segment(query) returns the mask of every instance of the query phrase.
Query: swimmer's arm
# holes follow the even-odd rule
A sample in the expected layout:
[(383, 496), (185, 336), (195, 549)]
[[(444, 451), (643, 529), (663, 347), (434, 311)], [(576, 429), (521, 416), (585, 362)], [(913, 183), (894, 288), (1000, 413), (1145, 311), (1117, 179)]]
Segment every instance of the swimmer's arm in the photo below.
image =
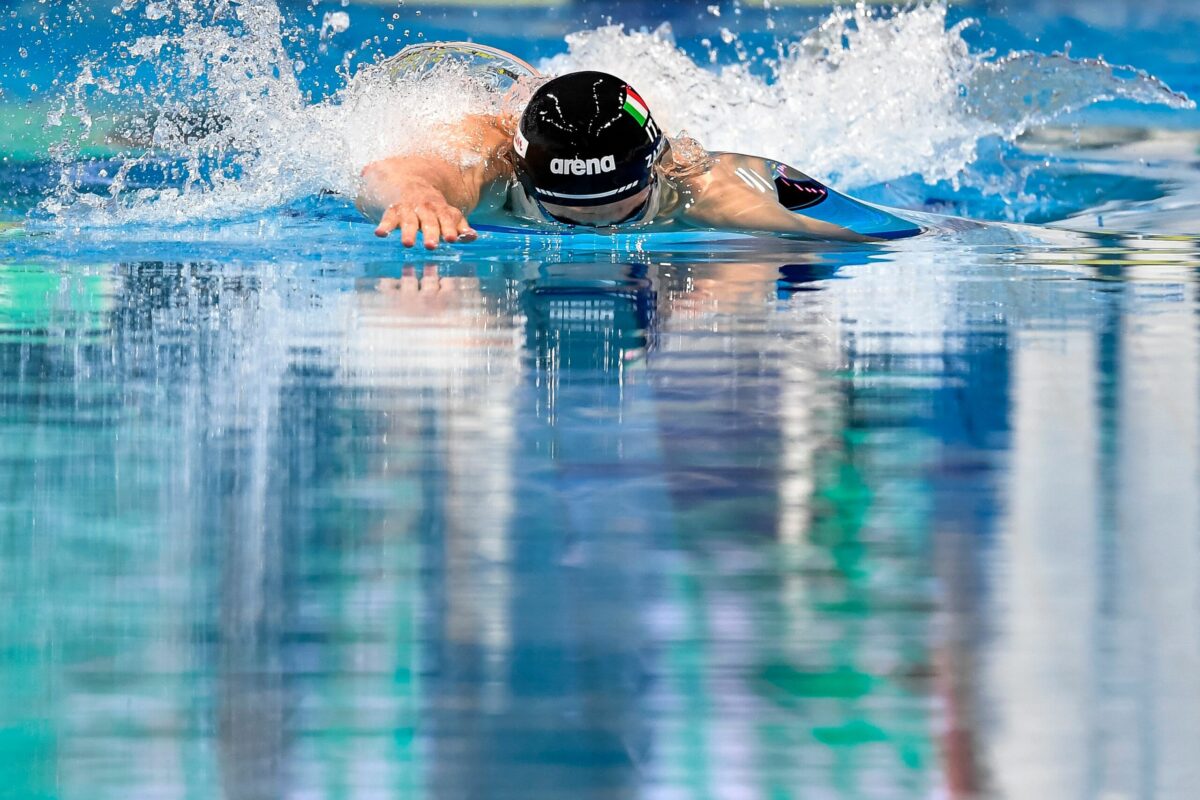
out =
[[(793, 233), (819, 239), (860, 242), (873, 241), (847, 228), (812, 218), (786, 208), (780, 203), (765, 159), (729, 153), (715, 153), (708, 169), (681, 182), (683, 193), (690, 204), (682, 214), (682, 221), (695, 226), (769, 233)], [(751, 173), (749, 178), (742, 178), (739, 171), (743, 174)]]
[(394, 230), (400, 229), (402, 245), (414, 247), (418, 232), (423, 233), (426, 249), (435, 249), (443, 237), (447, 242), (472, 241), (476, 235), (466, 218), (478, 205), (483, 188), (509, 170), (506, 153), (510, 140), (497, 117), (475, 116), (441, 132), (438, 152), (401, 155), (372, 163), (363, 170), (361, 189), (355, 205), (369, 218), (379, 223), (375, 231), (377, 236), (386, 237)]

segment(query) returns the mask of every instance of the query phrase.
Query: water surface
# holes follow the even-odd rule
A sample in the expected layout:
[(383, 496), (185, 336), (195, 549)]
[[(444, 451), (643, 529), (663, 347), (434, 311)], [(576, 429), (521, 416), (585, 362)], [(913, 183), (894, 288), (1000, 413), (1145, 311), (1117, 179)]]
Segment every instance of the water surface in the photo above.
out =
[[(863, 190), (912, 208), (1050, 223), (964, 229), (886, 245), (855, 246), (764, 240), (488, 237), (429, 256), (377, 241), (343, 198), (310, 196), (199, 224), (60, 220), (30, 208), (54, 189), (62, 164), (36, 153), (0, 164), (7, 213), (0, 248), (0, 798), (606, 798), (1193, 798), (1200, 738), (1200, 296), (1195, 133), (1167, 111), (1107, 109), (1105, 120), (1040, 130), (1012, 144), (987, 140), (960, 186), (903, 176)], [(1027, 9), (986, 36), (1076, 28), (1071, 19)], [(690, 15), (680, 14), (681, 37), (705, 32)], [(70, 161), (96, 178), (111, 162)], [(1145, 30), (1126, 49), (1151, 51)]]
[(85, 267), (43, 258), (4, 266), (0, 469), (6, 777), (10, 797), (556, 796), (969, 796), (1186, 796), (1194, 781), (1200, 642), (1196, 634), (1198, 436), (1197, 240), (1079, 239), (1063, 249), (897, 245), (851, 250), (808, 247), (775, 260), (643, 258), (631, 264), (459, 259), (432, 264), (101, 260)]

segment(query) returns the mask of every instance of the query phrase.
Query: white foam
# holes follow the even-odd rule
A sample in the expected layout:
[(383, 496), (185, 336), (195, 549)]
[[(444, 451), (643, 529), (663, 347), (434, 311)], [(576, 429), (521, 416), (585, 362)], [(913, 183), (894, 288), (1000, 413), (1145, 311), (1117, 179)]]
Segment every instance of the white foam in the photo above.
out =
[(771, 78), (756, 77), (746, 62), (716, 70), (700, 67), (674, 45), (668, 27), (651, 33), (626, 31), (614, 26), (569, 35), (569, 52), (543, 63), (551, 73), (593, 68), (620, 74), (636, 86), (667, 131), (686, 130), (710, 149), (746, 152), (781, 159), (804, 171), (849, 189), (915, 174), (931, 182), (958, 177), (975, 158), (978, 141), (991, 135), (1013, 140), (1031, 126), (1100, 100), (1119, 97), (1184, 107), (1192, 103), (1144, 73), (1126, 71), (1124, 77), (1103, 61), (1018, 53), (996, 61), (971, 53), (962, 35), (969, 21), (947, 28), (945, 5), (932, 4), (882, 16), (862, 5), (833, 13), (819, 27), (778, 56)]

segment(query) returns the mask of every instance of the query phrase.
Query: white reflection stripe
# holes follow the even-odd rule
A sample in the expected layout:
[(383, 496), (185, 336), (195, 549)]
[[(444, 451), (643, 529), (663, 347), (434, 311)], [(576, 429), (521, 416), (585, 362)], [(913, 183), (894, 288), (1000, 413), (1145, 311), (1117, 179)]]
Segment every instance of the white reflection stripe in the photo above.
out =
[(637, 186), (636, 181), (627, 185), (611, 191), (597, 194), (591, 194), (577, 195), (558, 193), (542, 189), (537, 190), (538, 194), (550, 196), (563, 199), (580, 200), (585, 200), (598, 199), (615, 195)]
[(754, 188), (767, 193), (771, 192), (773, 189), (762, 176), (743, 167), (738, 167), (736, 172), (747, 184)]

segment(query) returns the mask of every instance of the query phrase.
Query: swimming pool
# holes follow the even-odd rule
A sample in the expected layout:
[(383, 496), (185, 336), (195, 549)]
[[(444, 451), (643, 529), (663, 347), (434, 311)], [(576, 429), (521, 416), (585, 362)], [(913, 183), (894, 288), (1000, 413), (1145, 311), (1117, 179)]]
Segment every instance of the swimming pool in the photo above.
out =
[[(1094, 64), (1003, 56), (1016, 49), (1132, 64), (1191, 97), (1200, 94), (1194, 42), (1200, 15), (1165, 3), (986, 3), (846, 20), (821, 7), (635, 3), (505, 7), (252, 4), (12, 6), (2, 24), (0, 192), (0, 798), (267, 797), (995, 797), (1193, 797), (1200, 688), (1200, 374), (1197, 114), (1151, 78)], [(613, 61), (629, 66), (700, 139), (770, 150), (862, 197), (930, 214), (963, 214), (994, 223), (878, 245), (838, 245), (762, 238), (496, 235), (427, 256), (378, 241), (335, 187), (348, 168), (326, 152), (379, 145), (356, 138), (347, 104), (312, 111), (345, 87), (345, 69), (419, 39), (479, 39), (555, 65)], [(215, 88), (219, 74), (177, 70), (200, 51), (250, 58), (242, 92), (208, 95), (209, 134), (176, 99)], [(130, 132), (138, 103), (184, 131), (171, 156), (122, 167), (139, 154)], [(772, 94), (771, 54), (793, 69), (789, 95)], [(293, 84), (272, 52), (305, 62)], [(937, 102), (896, 108), (910, 89)], [(773, 49), (819, 28), (795, 54)], [(720, 115), (714, 97), (756, 112)], [(71, 65), (95, 51), (90, 76)]]

